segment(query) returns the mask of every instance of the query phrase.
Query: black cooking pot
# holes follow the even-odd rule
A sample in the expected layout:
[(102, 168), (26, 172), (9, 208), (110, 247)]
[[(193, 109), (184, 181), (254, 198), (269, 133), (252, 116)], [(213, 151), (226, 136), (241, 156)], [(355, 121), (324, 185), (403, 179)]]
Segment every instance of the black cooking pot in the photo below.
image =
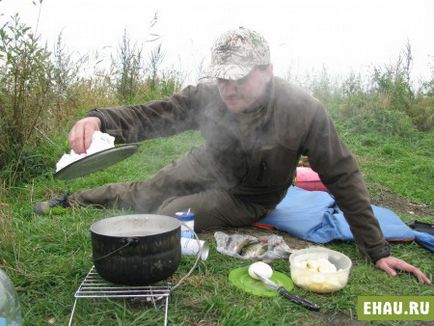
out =
[(113, 283), (131, 285), (144, 285), (165, 279), (172, 275), (178, 268), (181, 256), (180, 235), (181, 223), (175, 218), (166, 216), (149, 214), (138, 214), (118, 216), (104, 219), (95, 223), (90, 227), (93, 253), (93, 261), (96, 269), (102, 278)]

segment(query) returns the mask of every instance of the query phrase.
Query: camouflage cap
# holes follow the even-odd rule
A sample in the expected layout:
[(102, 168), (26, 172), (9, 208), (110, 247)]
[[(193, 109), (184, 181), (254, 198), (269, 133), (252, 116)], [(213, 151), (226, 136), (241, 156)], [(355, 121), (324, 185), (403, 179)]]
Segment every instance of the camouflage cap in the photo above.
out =
[(264, 37), (258, 33), (243, 27), (237, 29), (228, 31), (221, 35), (215, 42), (211, 51), (211, 63), (205, 75), (208, 78), (216, 78), (236, 80), (245, 77), (256, 65), (266, 65), (270, 64), (270, 53), (268, 44)]

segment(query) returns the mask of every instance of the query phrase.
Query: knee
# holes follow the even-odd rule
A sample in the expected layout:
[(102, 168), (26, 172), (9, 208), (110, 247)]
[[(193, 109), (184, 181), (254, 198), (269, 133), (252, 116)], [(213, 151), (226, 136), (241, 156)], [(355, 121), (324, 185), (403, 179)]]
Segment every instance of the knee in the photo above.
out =
[(171, 198), (166, 199), (158, 208), (156, 212), (157, 214), (175, 217), (175, 213), (182, 210), (182, 208), (172, 204), (173, 200), (174, 202), (175, 197), (171, 197)]
[(188, 201), (187, 201), (183, 198), (174, 196), (167, 199), (163, 201), (163, 203), (159, 206), (157, 210), (157, 214), (159, 214), (168, 216), (172, 216), (174, 217), (176, 212), (185, 211), (191, 210), (191, 211), (195, 212), (196, 216), (198, 213), (198, 208), (192, 203)]
[(209, 208), (200, 206), (196, 203), (185, 201), (185, 198), (175, 197), (171, 197), (164, 201), (158, 209), (156, 213), (162, 215), (175, 217), (177, 212), (186, 211), (191, 210), (195, 215), (194, 231), (198, 232), (202, 231), (206, 229), (206, 223), (204, 223), (204, 220), (209, 218), (212, 213)]

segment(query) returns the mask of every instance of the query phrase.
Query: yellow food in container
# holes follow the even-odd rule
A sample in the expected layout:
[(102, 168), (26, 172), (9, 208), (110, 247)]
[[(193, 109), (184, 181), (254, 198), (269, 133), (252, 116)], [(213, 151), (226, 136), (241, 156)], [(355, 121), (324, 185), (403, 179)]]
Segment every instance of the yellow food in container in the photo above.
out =
[(318, 293), (328, 293), (337, 291), (346, 286), (352, 264), (351, 259), (342, 253), (321, 247), (313, 247), (299, 250), (291, 255), (289, 259), (290, 263), (291, 278), (297, 286)]

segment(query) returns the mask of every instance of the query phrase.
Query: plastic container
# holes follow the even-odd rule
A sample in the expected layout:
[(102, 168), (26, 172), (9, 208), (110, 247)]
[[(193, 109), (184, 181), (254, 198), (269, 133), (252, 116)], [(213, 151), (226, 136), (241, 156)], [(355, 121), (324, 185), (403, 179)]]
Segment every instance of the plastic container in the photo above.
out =
[(189, 210), (186, 212), (176, 212), (175, 214), (177, 219), (188, 226), (191, 229), (189, 229), (184, 225), (181, 224), (181, 237), (186, 238), (194, 238), (194, 234), (191, 230), (195, 231), (194, 230), (194, 222), (195, 214)]
[(295, 284), (300, 287), (318, 293), (329, 293), (337, 291), (346, 286), (352, 265), (352, 261), (348, 256), (336, 251), (321, 247), (313, 247), (295, 251), (289, 258), (291, 277)]
[(17, 293), (12, 282), (4, 271), (0, 268), (0, 326), (21, 326), (22, 324), (21, 311), (20, 307)]

